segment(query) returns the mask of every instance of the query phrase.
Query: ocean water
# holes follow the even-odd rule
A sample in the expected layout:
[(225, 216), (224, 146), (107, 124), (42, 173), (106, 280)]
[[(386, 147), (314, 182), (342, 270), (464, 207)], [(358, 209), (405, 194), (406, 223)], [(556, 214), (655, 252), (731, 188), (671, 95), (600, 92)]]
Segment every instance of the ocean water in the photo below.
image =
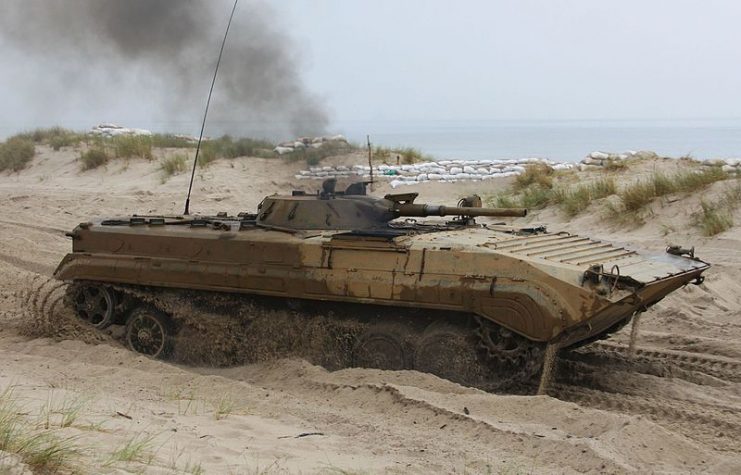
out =
[(579, 161), (592, 151), (621, 152), (629, 150), (651, 150), (663, 156), (677, 157), (687, 155), (698, 159), (741, 158), (741, 119), (731, 120), (694, 120), (572, 121), (412, 121), (408, 122), (350, 121), (334, 124), (333, 129), (338, 130), (354, 142), (365, 144), (367, 134), (373, 144), (391, 147), (408, 146), (416, 148), (436, 159), (506, 159), (532, 157), (548, 158), (559, 161)]

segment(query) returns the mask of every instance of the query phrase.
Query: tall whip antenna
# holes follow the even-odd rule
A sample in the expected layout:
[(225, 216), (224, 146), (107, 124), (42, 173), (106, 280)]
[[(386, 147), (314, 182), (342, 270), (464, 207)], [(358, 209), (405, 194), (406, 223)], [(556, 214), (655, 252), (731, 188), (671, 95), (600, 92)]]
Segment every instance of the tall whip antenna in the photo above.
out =
[(192, 169), (188, 191), (185, 203), (184, 215), (189, 215), (189, 210), (190, 198), (197, 164), (205, 128), (209, 108), (220, 64), (230, 28), (237, 6), (239, 0), (235, 0), (229, 19), (221, 46), (213, 77), (205, 109), (195, 156)]

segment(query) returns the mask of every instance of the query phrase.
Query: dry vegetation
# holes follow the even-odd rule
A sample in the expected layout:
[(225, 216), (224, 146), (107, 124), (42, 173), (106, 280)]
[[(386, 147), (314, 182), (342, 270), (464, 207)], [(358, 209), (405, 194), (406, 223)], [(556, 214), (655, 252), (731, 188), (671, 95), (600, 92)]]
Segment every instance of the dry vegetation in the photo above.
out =
[[(550, 206), (555, 206), (568, 217), (573, 217), (587, 210), (593, 203), (602, 201), (604, 216), (612, 221), (622, 223), (643, 223), (652, 203), (658, 198), (678, 194), (690, 194), (704, 189), (717, 182), (734, 178), (719, 167), (711, 166), (668, 174), (655, 172), (648, 177), (619, 186), (611, 172), (623, 170), (623, 165), (616, 167), (605, 167), (605, 174), (585, 183), (569, 184), (574, 178), (574, 172), (558, 172), (544, 164), (527, 165), (525, 172), (516, 177), (509, 190), (487, 199), (491, 204), (498, 207), (526, 207), (532, 209), (540, 209)], [(738, 182), (728, 188), (716, 202), (702, 201), (700, 211), (694, 215), (693, 223), (702, 228), (705, 235), (711, 236), (730, 228), (733, 224), (733, 212), (738, 208), (741, 201), (741, 186)]]
[(304, 160), (308, 166), (316, 166), (324, 159), (329, 157), (342, 155), (351, 153), (359, 148), (346, 142), (338, 141), (331, 141), (329, 142), (324, 142), (321, 147), (317, 148), (309, 147), (284, 155), (285, 158), (291, 160)]
[(162, 181), (164, 182), (171, 176), (185, 172), (188, 168), (188, 165), (190, 161), (190, 156), (183, 154), (178, 154), (163, 158), (160, 163), (160, 170), (162, 174)]
[(424, 154), (419, 150), (411, 147), (391, 148), (379, 146), (373, 147), (372, 155), (374, 160), (385, 163), (396, 163), (398, 156), (400, 164), (411, 164), (426, 161), (431, 161), (432, 158)]
[(566, 184), (573, 176), (573, 172), (557, 172), (547, 165), (543, 164), (531, 164), (526, 167), (525, 172), (515, 178), (510, 191), (496, 196), (492, 200), (495, 206), (502, 207), (524, 207), (532, 209), (540, 209), (550, 205), (558, 206), (567, 216), (574, 216), (588, 208), (591, 202), (611, 195), (616, 193), (617, 185), (612, 177), (602, 177), (590, 182), (573, 186)]
[(25, 168), (35, 155), (35, 147), (34, 142), (22, 137), (10, 137), (5, 143), (0, 143), (0, 172), (7, 170), (17, 172)]
[[(23, 416), (24, 414), (14, 396), (12, 386), (0, 393), (0, 451), (17, 455), (21, 461), (37, 471), (45, 473), (53, 473), (63, 468), (70, 468), (71, 464), (80, 455), (80, 449), (76, 446), (74, 438), (57, 436), (50, 429), (52, 425), (47, 415), (45, 427), (29, 423)], [(76, 408), (68, 408), (62, 412), (62, 421), (58, 427), (68, 427), (64, 425), (75, 417), (72, 413)]]
[(693, 224), (701, 228), (705, 236), (713, 236), (729, 229), (734, 225), (733, 214), (741, 205), (741, 184), (737, 181), (734, 185), (730, 185), (725, 188), (718, 199), (712, 202), (705, 200), (701, 200), (701, 210), (693, 214)]

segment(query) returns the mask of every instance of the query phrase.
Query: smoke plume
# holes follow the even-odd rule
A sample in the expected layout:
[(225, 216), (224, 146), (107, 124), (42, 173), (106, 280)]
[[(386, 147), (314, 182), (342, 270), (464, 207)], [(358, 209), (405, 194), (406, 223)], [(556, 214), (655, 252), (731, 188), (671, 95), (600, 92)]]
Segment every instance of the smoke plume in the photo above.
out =
[[(28, 95), (28, 107), (40, 113), (54, 114), (54, 108), (75, 107), (97, 114), (118, 108), (138, 108), (139, 115), (128, 113), (135, 118), (147, 113), (156, 116), (152, 122), (194, 124), (200, 120), (231, 5), (231, 1), (185, 0), (4, 0), (0, 6), (0, 42), (23, 58), (15, 77), (27, 78), (18, 93)], [(242, 0), (237, 10), (223, 57), (209, 117), (208, 132), (273, 137), (322, 133), (327, 123), (327, 114), (319, 100), (305, 89), (299, 74), (300, 57), (287, 37), (276, 29), (276, 14), (266, 5), (248, 0)], [(95, 123), (108, 117), (92, 117), (88, 120)]]

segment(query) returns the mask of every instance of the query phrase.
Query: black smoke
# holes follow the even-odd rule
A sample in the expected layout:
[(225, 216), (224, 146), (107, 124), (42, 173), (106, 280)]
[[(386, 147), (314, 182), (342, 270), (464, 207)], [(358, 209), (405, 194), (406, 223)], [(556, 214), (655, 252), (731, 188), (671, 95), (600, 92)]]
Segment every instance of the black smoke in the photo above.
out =
[[(141, 100), (142, 110), (152, 110), (162, 122), (196, 124), (200, 119), (232, 2), (227, 0), (4, 0), (0, 4), (0, 41), (34, 67), (34, 73), (18, 92), (28, 95), (29, 106), (40, 113), (53, 113), (54, 107), (90, 107), (91, 114), (105, 111), (107, 103), (120, 108), (122, 95), (134, 109)], [(224, 54), (214, 95), (208, 128), (209, 132), (275, 136), (318, 134), (324, 130), (329, 120), (321, 102), (304, 87), (299, 72), (301, 57), (297, 48), (280, 29), (275, 13), (267, 5), (249, 0), (240, 0)], [(94, 122), (107, 117), (89, 117)]]

